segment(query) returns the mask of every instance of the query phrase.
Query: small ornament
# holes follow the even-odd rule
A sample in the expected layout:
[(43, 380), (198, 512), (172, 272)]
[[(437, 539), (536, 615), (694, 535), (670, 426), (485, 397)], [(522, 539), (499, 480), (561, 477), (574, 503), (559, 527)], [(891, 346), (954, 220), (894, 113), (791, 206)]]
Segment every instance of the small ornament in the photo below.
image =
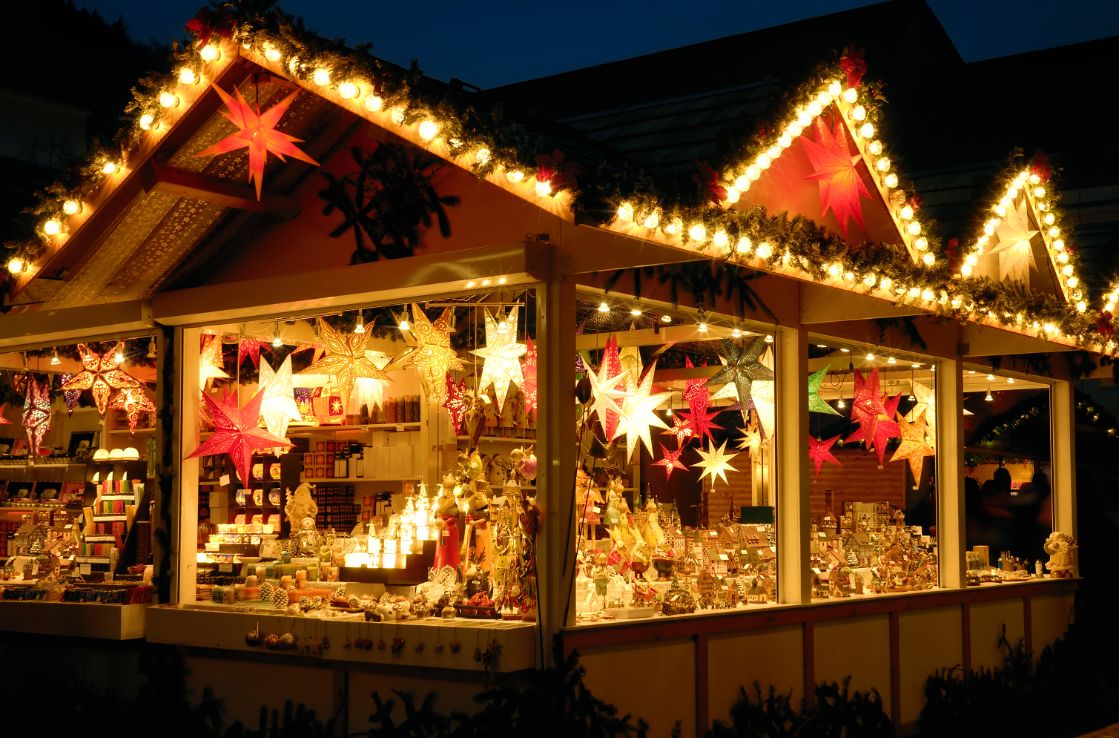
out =
[(445, 384), (445, 397), (441, 406), (447, 410), (456, 435), (463, 435), (463, 421), (471, 403), (467, 398), (467, 393), (465, 385), (465, 379), (456, 382), (449, 373), (444, 376)]
[(290, 632), (286, 632), (279, 637), (279, 643), (278, 647), (282, 650), (291, 650), (295, 648), (296, 642), (295, 636)]
[(405, 639), (401, 637), (393, 637), (390, 652), (395, 657), (399, 657), (404, 649), (405, 643)]
[(460, 652), (461, 648), (461, 642), (456, 639), (454, 639), (449, 642), (448, 646), (452, 654), (456, 654)]
[(246, 633), (245, 638), (245, 643), (250, 647), (258, 647), (263, 641), (262, 635), (259, 630), (259, 624), (254, 629)]
[(265, 647), (270, 650), (276, 650), (278, 647), (280, 638), (278, 634), (274, 633), (269, 633), (264, 640)]
[(682, 470), (687, 470), (687, 466), (678, 460), (683, 451), (683, 447), (671, 452), (661, 443), (662, 457), (652, 463), (665, 469), (666, 480), (671, 478), (672, 472), (677, 469)]

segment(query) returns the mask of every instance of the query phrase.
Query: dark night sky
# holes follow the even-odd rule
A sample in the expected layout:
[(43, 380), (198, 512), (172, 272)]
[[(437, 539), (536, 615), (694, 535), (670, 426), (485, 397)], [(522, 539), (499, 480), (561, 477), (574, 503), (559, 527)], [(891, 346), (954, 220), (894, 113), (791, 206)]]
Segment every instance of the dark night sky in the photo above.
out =
[[(703, 41), (869, 4), (858, 0), (784, 0), (764, 3), (753, 0), (686, 2), (679, 0), (567, 0), (561, 3), (500, 1), (475, 3), (283, 0), (281, 8), (302, 18), (321, 36), (342, 36), (352, 43), (372, 42), (375, 55), (403, 65), (416, 58), (426, 73), (443, 80), (454, 76), (484, 88)], [(1017, 0), (928, 0), (966, 61), (976, 60), (1119, 34), (1119, 2), (1108, 0), (1027, 1)], [(78, 6), (98, 10), (109, 22), (122, 16), (136, 39), (166, 42), (185, 35), (183, 25), (204, 2), (199, 0), (75, 0)]]

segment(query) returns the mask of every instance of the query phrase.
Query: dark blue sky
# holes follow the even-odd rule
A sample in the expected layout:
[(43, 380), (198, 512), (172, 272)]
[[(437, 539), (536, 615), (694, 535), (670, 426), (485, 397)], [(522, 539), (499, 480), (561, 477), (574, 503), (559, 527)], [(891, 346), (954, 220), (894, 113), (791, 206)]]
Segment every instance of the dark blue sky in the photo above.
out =
[[(534, 1), (459, 2), (283, 0), (280, 4), (287, 12), (302, 16), (315, 31), (327, 37), (342, 36), (352, 43), (373, 42), (375, 55), (401, 64), (416, 58), (426, 73), (441, 79), (455, 77), (487, 87), (634, 56), (869, 4), (858, 0), (750, 0), (697, 2), (680, 0), (568, 0), (553, 3)], [(976, 60), (1119, 34), (1119, 1), (1110, 0), (928, 0), (965, 59)], [(183, 25), (204, 2), (199, 0), (75, 0), (78, 6), (99, 10), (108, 21), (122, 16), (136, 39), (166, 42), (184, 36)]]

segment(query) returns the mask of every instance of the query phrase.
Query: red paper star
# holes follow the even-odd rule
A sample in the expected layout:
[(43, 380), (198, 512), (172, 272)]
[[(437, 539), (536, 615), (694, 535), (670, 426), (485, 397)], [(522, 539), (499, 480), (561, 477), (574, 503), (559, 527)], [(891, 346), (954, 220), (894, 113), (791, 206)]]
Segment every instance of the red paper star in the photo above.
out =
[(267, 155), (271, 153), (283, 161), (287, 155), (318, 167), (319, 163), (294, 145), (303, 140), (275, 129), (300, 90), (296, 90), (264, 112), (260, 112), (259, 105), (254, 106), (247, 103), (238, 89), (234, 89), (235, 99), (216, 85), (212, 86), (229, 110), (222, 114), (239, 130), (195, 155), (199, 157), (213, 156), (244, 148), (248, 148), (249, 164), (249, 180), (254, 182), (258, 201), (261, 196), (263, 176)]
[(264, 342), (254, 338), (240, 338), (238, 345), (238, 366), (241, 365), (246, 357), (250, 357), (254, 366), (259, 368), (260, 352)]
[(62, 390), (90, 390), (94, 398), (99, 414), (104, 417), (109, 396), (113, 390), (142, 387), (140, 381), (120, 369), (115, 357), (118, 353), (123, 351), (124, 345), (122, 341), (118, 341), (116, 345), (100, 356), (93, 352), (84, 344), (78, 344), (78, 349), (84, 369), (62, 385)]
[(671, 435), (676, 438), (677, 446), (681, 447), (693, 437), (694, 433), (690, 421), (678, 414), (673, 415), (673, 427), (666, 430), (662, 431), (662, 435)]
[(891, 399), (880, 393), (880, 385), (878, 369), (874, 368), (866, 378), (856, 369), (854, 373), (855, 390), (852, 404), (851, 419), (859, 424), (859, 428), (847, 438), (847, 443), (862, 440), (866, 442), (868, 450), (873, 447), (876, 451), (881, 465), (884, 458), (886, 442), (899, 434), (899, 427), (892, 419), (900, 400), (900, 394)]
[[(606, 379), (612, 379), (620, 375), (623, 371), (616, 338), (613, 334), (608, 337), (600, 364), (606, 368)], [(620, 414), (607, 410), (605, 418), (600, 418), (607, 439), (614, 438), (621, 419)]]
[[(713, 441), (712, 430), (721, 430), (724, 428), (714, 423), (713, 420), (721, 411), (717, 409), (714, 412), (708, 413), (705, 408), (698, 411), (693, 411), (687, 414), (686, 420), (692, 429), (694, 437), (700, 440), (701, 446), (705, 436)], [(686, 414), (681, 411), (680, 415)]]
[[(683, 395), (684, 401), (688, 403), (691, 413), (694, 414), (701, 412), (710, 406), (710, 392), (705, 378), (686, 380), (686, 385)], [(686, 368), (690, 369), (694, 368), (694, 364), (689, 357), (685, 357), (685, 364)]]
[(8, 403), (0, 404), (0, 424), (11, 424), (11, 421), (6, 418), (4, 414), (8, 408)]
[(816, 476), (819, 476), (822, 466), (826, 462), (842, 466), (841, 462), (832, 454), (831, 449), (834, 444), (839, 440), (840, 436), (836, 436), (826, 440), (819, 440), (810, 435), (808, 440), (809, 442), (809, 455), (813, 462)]
[(130, 435), (134, 434), (141, 413), (154, 413), (156, 409), (155, 405), (147, 396), (143, 389), (126, 388), (119, 391), (110, 404), (110, 408), (123, 410), (127, 417)]
[(22, 423), (28, 439), (29, 447), (29, 457), (34, 460), (38, 455), (42, 440), (51, 427), (51, 404), (49, 388), (49, 383), (45, 382), (41, 383), (33, 377), (29, 376), (26, 383), (26, 390)]
[(447, 410), (454, 428), (456, 435), (462, 434), (463, 421), (470, 406), (466, 398), (465, 379), (456, 383), (449, 373), (445, 376), (446, 390), (446, 396), (441, 406)]
[(258, 426), (260, 419), (260, 408), (265, 390), (261, 390), (243, 407), (238, 408), (236, 392), (226, 392), (219, 403), (207, 394), (202, 394), (202, 398), (211, 415), (214, 428), (214, 433), (186, 458), (226, 454), (232, 459), (242, 484), (249, 480), (248, 472), (253, 452), (259, 449), (269, 449), (292, 446), (288, 439), (277, 438)]
[(800, 138), (814, 172), (805, 178), (818, 180), (822, 208), (821, 218), (825, 217), (829, 209), (834, 213), (842, 235), (846, 238), (848, 223), (852, 219), (863, 228), (863, 218), (860, 198), (869, 198), (870, 194), (857, 170), (860, 157), (850, 155), (843, 120), (836, 120), (834, 133), (829, 130), (821, 117), (815, 120), (817, 142), (806, 136)]
[(662, 450), (662, 457), (656, 461), (652, 462), (655, 465), (665, 468), (666, 480), (670, 478), (674, 469), (687, 470), (687, 466), (680, 462), (679, 458), (684, 448), (679, 448), (674, 451), (668, 450), (663, 444), (659, 444)]
[(526, 414), (536, 412), (538, 405), (537, 360), (537, 350), (531, 338), (526, 336), (526, 344), (527, 350), (522, 367), (523, 382), (521, 388), (524, 394)]

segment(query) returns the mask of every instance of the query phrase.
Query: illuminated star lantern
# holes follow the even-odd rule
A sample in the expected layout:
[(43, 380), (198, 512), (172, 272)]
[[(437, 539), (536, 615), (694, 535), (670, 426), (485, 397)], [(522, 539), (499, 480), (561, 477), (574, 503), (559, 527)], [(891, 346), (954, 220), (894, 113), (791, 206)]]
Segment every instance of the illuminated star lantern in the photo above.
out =
[(712, 488), (714, 487), (717, 478), (727, 483), (725, 472), (730, 471), (734, 472), (738, 471), (730, 463), (738, 454), (725, 454), (726, 442), (725, 440), (719, 448), (715, 449), (710, 441), (706, 452), (701, 447), (696, 450), (703, 459), (692, 466), (704, 469), (699, 478), (701, 480), (705, 477), (711, 477)]
[(740, 408), (743, 418), (747, 420), (748, 403), (751, 398), (752, 383), (756, 380), (773, 380), (774, 376), (771, 368), (764, 365), (759, 359), (768, 347), (763, 337), (757, 336), (752, 338), (723, 339), (721, 357), (724, 364), (717, 373), (707, 380), (707, 385), (733, 384), (740, 404)]
[(254, 183), (258, 202), (261, 197), (264, 170), (269, 152), (284, 162), (287, 155), (318, 167), (318, 162), (294, 145), (303, 140), (280, 131), (276, 127), (299, 91), (295, 91), (262, 113), (258, 106), (248, 104), (238, 89), (234, 89), (235, 98), (216, 85), (212, 86), (229, 110), (222, 114), (239, 130), (195, 155), (199, 157), (215, 156), (243, 148), (248, 148), (248, 167), (249, 179)]
[[(74, 410), (77, 406), (79, 402), (81, 393), (79, 390), (64, 390), (63, 393), (64, 402), (67, 409), (68, 416), (72, 416)], [(73, 375), (69, 373), (63, 373), (60, 377), (60, 384), (64, 387), (69, 381)]]
[(456, 435), (461, 434), (465, 417), (469, 407), (466, 395), (465, 380), (455, 381), (448, 373), (445, 377), (446, 386), (445, 391), (445, 398), (441, 406), (447, 410)]
[(705, 437), (713, 440), (712, 430), (722, 430), (723, 427), (713, 422), (720, 412), (717, 408), (714, 412), (707, 413), (706, 408), (693, 410), (689, 413), (680, 412), (679, 415), (686, 415), (686, 420), (692, 431), (694, 437), (702, 444)]
[(390, 381), (388, 375), (374, 364), (367, 354), (366, 349), (368, 334), (364, 333), (360, 334), (349, 333), (342, 335), (324, 321), (319, 321), (319, 336), (325, 347), (325, 353), (319, 360), (300, 373), (308, 375), (327, 375), (338, 388), (341, 405), (340, 415), (344, 414), (358, 378), (363, 378), (385, 382)]
[(1024, 196), (1016, 206), (1009, 209), (996, 228), (997, 245), (989, 249), (988, 254), (998, 257), (1000, 280), (1010, 279), (1021, 282), (1028, 282), (1030, 270), (1037, 270), (1031, 241), (1040, 232), (1032, 228)]
[(520, 359), (527, 351), (527, 346), (516, 341), (518, 319), (516, 307), (506, 315), (502, 316), (500, 320), (488, 310), (485, 311), (486, 346), (471, 352), (484, 359), (481, 376), (478, 385), (478, 392), (485, 392), (489, 387), (493, 386), (498, 409), (503, 408), (511, 384), (518, 387), (524, 382)]
[(912, 383), (912, 392), (917, 402), (905, 417), (906, 421), (916, 422), (918, 417), (923, 414), (926, 421), (926, 441), (930, 447), (936, 448), (936, 431), (935, 393), (932, 388), (917, 382)]
[(156, 413), (156, 406), (147, 396), (143, 388), (126, 388), (119, 391), (111, 400), (110, 407), (124, 411), (128, 422), (130, 435), (134, 435), (141, 413)]
[(636, 388), (624, 395), (621, 406), (619, 423), (612, 440), (624, 435), (626, 439), (627, 461), (631, 460), (639, 439), (652, 455), (652, 443), (649, 427), (653, 426), (663, 429), (668, 427), (654, 411), (671, 399), (672, 394), (668, 392), (652, 394), (655, 362), (648, 370)]
[(251, 358), (254, 367), (259, 367), (261, 349), (264, 344), (261, 340), (254, 338), (248, 338), (242, 337), (238, 343), (238, 367), (242, 364), (246, 357)]
[(814, 464), (815, 475), (819, 476), (823, 464), (826, 462), (841, 466), (841, 462), (832, 454), (831, 449), (840, 438), (838, 435), (829, 439), (823, 440), (819, 440), (810, 435), (808, 440), (809, 442), (809, 456)]
[(695, 436), (690, 421), (678, 414), (674, 414), (672, 419), (674, 426), (663, 431), (661, 435), (670, 435), (676, 438), (677, 447), (681, 447), (688, 442)]
[(833, 132), (829, 130), (822, 117), (818, 117), (815, 122), (817, 142), (804, 135), (800, 138), (814, 172), (806, 177), (818, 182), (822, 219), (830, 209), (835, 216), (842, 235), (846, 237), (849, 223), (852, 219), (863, 228), (863, 217), (860, 198), (869, 198), (870, 194), (857, 169), (860, 157), (851, 155), (848, 145), (845, 124), (837, 118)]
[(261, 417), (268, 432), (276, 437), (285, 438), (290, 420), (300, 421), (302, 417), (295, 402), (292, 372), (291, 355), (289, 354), (282, 363), (279, 370), (273, 370), (268, 361), (261, 362), (259, 374), (259, 386), (264, 395), (260, 407)]
[(208, 389), (212, 379), (230, 378), (230, 375), (223, 370), (224, 363), (220, 336), (213, 336), (208, 338), (204, 337), (199, 359), (199, 387), (204, 391)]
[(118, 352), (123, 352), (124, 346), (123, 341), (118, 341), (114, 347), (100, 355), (93, 352), (84, 344), (78, 344), (78, 349), (84, 369), (62, 385), (63, 391), (75, 391), (90, 390), (92, 394), (100, 416), (104, 417), (111, 391), (129, 388), (136, 389), (142, 386), (140, 381), (120, 368), (115, 358)]
[[(615, 385), (623, 394), (629, 390), (629, 374), (623, 371), (621, 360), (615, 335), (611, 334), (607, 339), (603, 353), (599, 371), (600, 384), (603, 378), (613, 379), (619, 376), (623, 377), (619, 385)], [(598, 415), (607, 438), (614, 438), (620, 419), (619, 413), (608, 409), (605, 415)]]
[(682, 470), (687, 470), (687, 466), (680, 462), (679, 458), (683, 451), (683, 447), (671, 452), (663, 444), (659, 444), (662, 450), (662, 457), (652, 463), (665, 469), (666, 479), (670, 479), (672, 472), (677, 469)]
[(453, 328), (453, 311), (447, 307), (434, 322), (430, 321), (417, 304), (411, 304), (412, 332), (417, 342), (416, 348), (408, 355), (407, 362), (417, 369), (427, 397), (432, 404), (441, 404), (445, 398), (446, 376), (450, 370), (463, 370), (463, 364), (457, 353), (451, 346), (450, 334)]
[(840, 416), (841, 414), (819, 396), (820, 387), (827, 373), (830, 366), (826, 366), (815, 372), (810, 374), (808, 380), (808, 396), (809, 412), (813, 412)]
[(898, 416), (898, 422), (900, 429), (901, 441), (890, 461), (908, 460), (915, 482), (919, 483), (923, 469), (924, 461), (926, 457), (935, 455), (935, 450), (926, 441), (926, 420), (923, 414), (917, 417), (916, 421), (911, 423)]
[[(775, 381), (763, 379), (754, 383), (751, 396), (751, 402), (757, 415), (758, 422), (767, 440), (774, 437), (775, 429)], [(768, 349), (762, 354), (761, 361), (762, 367), (768, 371), (771, 376), (773, 375), (773, 364), (774, 358), (772, 349)]]
[(881, 394), (878, 368), (876, 367), (865, 377), (856, 369), (854, 373), (854, 395), (851, 411), (851, 420), (859, 424), (859, 428), (846, 439), (847, 442), (865, 440), (868, 450), (873, 448), (877, 451), (880, 465), (883, 461), (886, 443), (890, 438), (897, 437), (899, 430), (897, 423), (892, 418), (900, 401), (900, 394), (891, 399)]
[(749, 451), (752, 456), (756, 454), (760, 449), (763, 443), (761, 433), (755, 424), (749, 424), (742, 429), (740, 437), (737, 443), (737, 449), (741, 451)]
[(537, 409), (538, 403), (537, 362), (537, 349), (531, 338), (526, 337), (526, 353), (522, 368), (523, 381), (522, 388), (525, 400), (525, 410), (526, 414), (534, 413)]
[[(706, 380), (702, 379), (688, 379), (683, 394), (683, 399), (688, 404), (690, 412), (694, 414), (703, 410), (710, 406), (710, 392), (707, 386)], [(689, 357), (685, 357), (685, 369), (694, 369), (694, 364)]]
[(29, 450), (29, 458), (33, 461), (38, 455), (42, 440), (51, 427), (51, 402), (48, 382), (40, 382), (33, 377), (29, 376), (26, 385), (26, 390), (22, 420), (22, 424), (28, 438)]
[(258, 450), (292, 447), (287, 439), (273, 436), (259, 426), (261, 405), (264, 397), (264, 390), (260, 390), (244, 407), (238, 407), (236, 392), (225, 392), (220, 401), (216, 401), (208, 394), (203, 393), (202, 398), (213, 422), (214, 433), (186, 458), (192, 458), (224, 454), (229, 456), (236, 469), (239, 478), (243, 484), (249, 480), (248, 472), (253, 453)]

